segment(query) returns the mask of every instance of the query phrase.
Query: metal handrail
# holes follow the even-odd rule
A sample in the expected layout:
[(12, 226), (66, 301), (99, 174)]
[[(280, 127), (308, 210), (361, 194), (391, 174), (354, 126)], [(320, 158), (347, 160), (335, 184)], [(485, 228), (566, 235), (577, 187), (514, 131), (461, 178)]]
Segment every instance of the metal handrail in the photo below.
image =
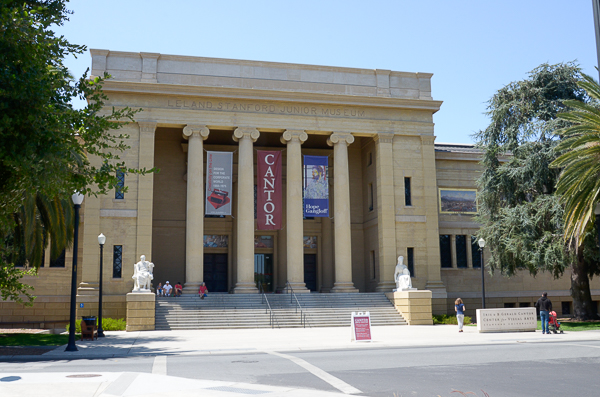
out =
[(262, 297), (261, 303), (264, 303), (266, 300), (267, 306), (265, 313), (265, 315), (268, 311), (269, 315), (271, 328), (274, 328), (274, 323), (277, 322), (277, 327), (280, 328), (279, 324), (274, 314), (267, 297), (262, 287), (262, 283), (258, 283), (259, 285), (259, 293), (261, 293)]
[(286, 282), (286, 286), (291, 292), (290, 304), (291, 303), (293, 303), (293, 299), (295, 299), (297, 304), (296, 308), (295, 306), (296, 313), (298, 312), (298, 308), (300, 308), (301, 319), (301, 323), (304, 329), (306, 326), (306, 314), (303, 310), (301, 305), (295, 294), (291, 285), (289, 281)]

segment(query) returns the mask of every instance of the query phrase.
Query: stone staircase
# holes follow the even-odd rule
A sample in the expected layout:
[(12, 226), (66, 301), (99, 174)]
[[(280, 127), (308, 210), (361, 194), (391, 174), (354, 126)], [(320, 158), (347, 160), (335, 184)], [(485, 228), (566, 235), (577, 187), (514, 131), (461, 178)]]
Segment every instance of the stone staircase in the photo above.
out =
[[(155, 324), (156, 330), (195, 329), (248, 328), (268, 328), (272, 326), (267, 304), (259, 294), (223, 294), (213, 293), (203, 300), (196, 296), (168, 297), (157, 297)], [(372, 325), (406, 325), (407, 323), (383, 293), (353, 293), (343, 294), (333, 293), (323, 294), (296, 294), (306, 320), (303, 326), (297, 303), (289, 294), (267, 294), (266, 297), (272, 310), (273, 326), (277, 328), (305, 327), (321, 327), (350, 326), (352, 311), (370, 311)]]

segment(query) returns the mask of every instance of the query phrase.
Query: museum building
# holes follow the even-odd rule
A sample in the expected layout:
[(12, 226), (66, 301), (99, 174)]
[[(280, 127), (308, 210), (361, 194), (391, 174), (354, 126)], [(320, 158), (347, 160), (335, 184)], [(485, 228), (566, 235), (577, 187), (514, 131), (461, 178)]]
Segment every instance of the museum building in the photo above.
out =
[[(78, 314), (92, 313), (97, 306), (99, 277), (99, 233), (106, 235), (103, 265), (105, 316), (118, 318), (126, 316), (126, 296), (133, 288), (133, 267), (142, 254), (154, 264), (154, 284), (182, 282), (185, 293), (195, 294), (203, 281), (212, 293), (284, 292), (291, 287), (296, 293), (387, 292), (395, 288), (394, 269), (399, 255), (411, 271), (413, 288), (432, 291), (433, 313), (453, 313), (453, 300), (462, 297), (471, 316), (481, 301), (481, 253), (474, 240), (479, 226), (472, 217), (477, 213), (476, 182), (480, 172), (480, 152), (471, 145), (435, 143), (433, 116), (443, 103), (432, 98), (431, 74), (221, 59), (101, 50), (92, 50), (92, 76), (112, 75), (105, 83), (106, 107), (141, 109), (135, 120), (116, 132), (127, 134), (130, 148), (120, 156), (127, 166), (158, 170), (144, 176), (118, 174), (121, 186), (109, 195), (85, 198), (81, 216), (78, 285)], [(24, 280), (35, 287), (36, 302), (31, 309), (9, 302), (0, 303), (0, 323), (60, 322), (67, 319), (72, 255), (69, 251), (60, 261), (47, 261), (37, 277)], [(488, 307), (520, 307), (533, 305), (543, 290), (549, 290), (557, 309), (568, 315), (571, 302), (568, 275), (557, 281), (545, 273), (534, 278), (522, 273), (510, 279), (486, 275)], [(317, 179), (325, 191), (324, 211), (313, 216), (307, 213), (307, 186)], [(258, 169), (277, 155), (279, 180), (266, 182)], [(600, 295), (600, 283), (591, 281), (594, 300)], [(309, 168), (308, 160), (318, 157), (321, 168)], [(278, 215), (276, 225), (267, 221), (272, 211)], [(226, 179), (225, 188), (206, 188)], [(268, 227), (259, 223), (266, 216)]]

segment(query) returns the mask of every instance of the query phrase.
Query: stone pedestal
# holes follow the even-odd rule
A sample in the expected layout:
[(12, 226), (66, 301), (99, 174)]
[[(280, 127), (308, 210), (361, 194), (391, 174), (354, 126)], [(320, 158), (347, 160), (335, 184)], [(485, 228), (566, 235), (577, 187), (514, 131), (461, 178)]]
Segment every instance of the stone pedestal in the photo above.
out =
[(155, 294), (148, 292), (132, 292), (127, 294), (127, 303), (126, 332), (134, 331), (155, 330)]
[(432, 295), (431, 291), (425, 290), (412, 290), (410, 291), (399, 291), (386, 293), (386, 295), (402, 315), (409, 325), (433, 325), (432, 312)]

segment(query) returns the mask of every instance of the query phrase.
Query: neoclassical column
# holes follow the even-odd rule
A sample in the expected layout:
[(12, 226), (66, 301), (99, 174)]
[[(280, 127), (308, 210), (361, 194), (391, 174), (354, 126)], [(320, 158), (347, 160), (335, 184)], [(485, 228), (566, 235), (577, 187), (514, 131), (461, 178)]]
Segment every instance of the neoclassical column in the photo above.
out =
[(394, 273), (397, 260), (396, 237), (396, 226), (394, 174), (393, 147), (393, 134), (385, 133), (379, 133), (373, 137), (375, 142), (376, 150), (376, 165), (377, 199), (378, 251), (379, 282), (377, 287), (377, 291), (390, 292), (395, 288)]
[(187, 294), (194, 294), (198, 291), (200, 284), (203, 280), (203, 246), (204, 224), (204, 195), (203, 172), (203, 142), (208, 136), (210, 131), (205, 125), (187, 125), (183, 130), (183, 137), (188, 140), (187, 192), (186, 221), (186, 278), (183, 292)]
[(310, 292), (306, 287), (304, 280), (303, 229), (303, 209), (302, 200), (303, 196), (302, 181), (302, 170), (301, 147), (302, 143), (306, 141), (308, 137), (304, 130), (286, 130), (281, 137), (281, 142), (287, 144), (286, 198), (287, 260), (287, 279), (295, 292)]
[(253, 143), (257, 140), (260, 134), (256, 128), (240, 127), (235, 130), (233, 136), (234, 141), (239, 142), (238, 155), (238, 184), (237, 207), (237, 280), (234, 293), (257, 293), (258, 291), (255, 285), (254, 278), (254, 209), (252, 204), (254, 195), (254, 168)]
[(332, 292), (355, 292), (359, 291), (354, 287), (352, 280), (351, 230), (350, 203), (349, 181), (348, 146), (354, 142), (354, 138), (350, 133), (342, 132), (334, 132), (328, 139), (328, 144), (334, 148), (334, 226), (335, 240), (334, 244), (335, 260), (335, 281)]

